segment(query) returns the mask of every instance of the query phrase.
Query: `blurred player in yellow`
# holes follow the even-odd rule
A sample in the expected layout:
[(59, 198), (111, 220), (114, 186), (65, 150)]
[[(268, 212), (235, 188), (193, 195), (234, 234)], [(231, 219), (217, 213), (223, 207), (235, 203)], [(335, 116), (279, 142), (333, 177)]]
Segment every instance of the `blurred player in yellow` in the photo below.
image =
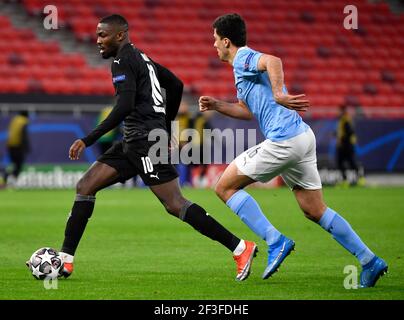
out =
[(364, 185), (365, 181), (363, 174), (359, 168), (356, 160), (355, 151), (357, 140), (354, 128), (352, 119), (346, 106), (342, 106), (340, 109), (340, 115), (338, 120), (337, 129), (337, 142), (336, 158), (337, 164), (343, 180), (341, 184), (344, 185), (350, 185), (347, 179), (346, 166), (347, 164), (350, 169), (354, 170), (355, 175), (352, 184), (354, 185), (358, 184), (360, 185)]
[(30, 150), (30, 145), (28, 133), (29, 118), (28, 111), (20, 111), (17, 115), (13, 117), (9, 125), (8, 129), (7, 148), (9, 156), (13, 166), (12, 170), (7, 178), (7, 184), (12, 186), (15, 182), (21, 172), (23, 165)]

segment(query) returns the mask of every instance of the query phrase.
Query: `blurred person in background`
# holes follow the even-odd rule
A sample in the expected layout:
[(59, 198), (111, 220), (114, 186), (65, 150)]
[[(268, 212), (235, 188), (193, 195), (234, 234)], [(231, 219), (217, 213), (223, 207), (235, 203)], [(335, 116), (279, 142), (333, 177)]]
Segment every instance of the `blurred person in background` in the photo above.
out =
[(205, 164), (203, 160), (205, 147), (204, 143), (204, 139), (203, 130), (206, 129), (212, 129), (209, 120), (212, 115), (211, 113), (197, 113), (193, 118), (192, 126), (198, 133), (197, 139), (193, 139), (193, 143), (197, 144), (200, 151), (200, 163), (195, 166), (201, 170), (197, 173), (199, 174), (198, 181), (198, 187), (208, 187), (208, 182), (206, 177), (209, 166), (209, 164)]
[[(6, 184), (6, 171), (5, 169), (1, 164), (0, 162), (0, 189), (1, 189), (5, 188)], [(2, 156), (0, 153), (0, 158), (1, 160)]]
[(27, 154), (30, 152), (30, 145), (28, 133), (29, 117), (28, 111), (21, 111), (11, 119), (8, 129), (7, 146), (8, 154), (12, 164), (12, 169), (8, 173), (6, 180), (8, 185), (12, 186), (16, 181), (18, 177), (21, 172), (26, 159)]
[[(189, 142), (189, 138), (184, 134), (186, 129), (190, 128), (191, 124), (191, 114), (189, 108), (189, 103), (183, 98), (179, 107), (178, 114), (176, 118), (177, 122), (176, 124), (178, 127), (178, 137), (176, 137), (178, 145), (179, 152), (181, 152), (182, 148)], [(179, 181), (181, 186), (185, 185), (190, 184), (190, 169), (189, 165), (182, 163), (180, 158), (180, 162), (176, 165), (179, 175)], [(174, 133), (176, 136), (177, 132)]]
[[(191, 144), (192, 150), (198, 150), (199, 154), (199, 163), (191, 163), (189, 166), (181, 163), (177, 166), (180, 176), (181, 185), (190, 183), (192, 182), (191, 171), (195, 170), (199, 181), (196, 181), (197, 186), (206, 186), (206, 181), (205, 176), (207, 171), (208, 165), (203, 163), (203, 153), (204, 149), (203, 138), (203, 129), (210, 129), (209, 118), (211, 114), (195, 112), (193, 114), (190, 109), (190, 103), (183, 99), (180, 106), (176, 120), (178, 121), (179, 133), (178, 143), (180, 152), (183, 147), (189, 143)], [(190, 136), (185, 130), (188, 129), (194, 129), (192, 136)]]
[(337, 126), (336, 141), (336, 161), (338, 169), (341, 173), (342, 179), (341, 185), (349, 186), (349, 182), (347, 178), (347, 166), (355, 172), (354, 179), (352, 182), (353, 185), (364, 185), (365, 181), (363, 174), (363, 170), (358, 166), (356, 159), (356, 147), (357, 139), (354, 128), (352, 119), (349, 113), (347, 106), (344, 105), (340, 107), (340, 114), (338, 120)]

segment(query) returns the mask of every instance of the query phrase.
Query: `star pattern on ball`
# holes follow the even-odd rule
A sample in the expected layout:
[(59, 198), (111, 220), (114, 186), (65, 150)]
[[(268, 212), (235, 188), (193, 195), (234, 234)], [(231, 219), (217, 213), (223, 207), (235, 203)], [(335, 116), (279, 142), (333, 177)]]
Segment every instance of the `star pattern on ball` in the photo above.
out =
[(40, 257), (42, 260), (41, 264), (42, 263), (46, 262), (44, 261), (49, 262), (50, 265), (52, 265), (52, 263), (51, 259), (53, 256), (54, 255), (50, 255), (47, 250), (46, 250), (44, 254), (40, 255), (37, 256)]

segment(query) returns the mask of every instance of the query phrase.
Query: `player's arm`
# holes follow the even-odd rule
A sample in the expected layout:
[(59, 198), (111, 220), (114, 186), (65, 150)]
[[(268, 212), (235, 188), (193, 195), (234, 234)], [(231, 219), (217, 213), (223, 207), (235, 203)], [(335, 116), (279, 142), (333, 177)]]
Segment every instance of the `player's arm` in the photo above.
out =
[(96, 142), (103, 135), (116, 127), (124, 120), (126, 116), (130, 114), (132, 106), (134, 105), (135, 97), (135, 91), (124, 91), (119, 94), (118, 98), (117, 103), (105, 120), (98, 125), (90, 134), (85, 137), (81, 139), (76, 140), (72, 145), (69, 150), (69, 158), (72, 160), (78, 160), (82, 152), (86, 147), (90, 146)]
[(175, 120), (176, 116), (178, 112), (182, 97), (184, 85), (182, 81), (169, 70), (163, 66), (155, 62), (154, 61), (157, 71), (157, 76), (161, 87), (166, 90), (166, 120), (167, 130), (170, 135), (171, 131), (171, 121)]
[(102, 136), (119, 125), (130, 113), (135, 102), (136, 92), (136, 72), (137, 68), (136, 61), (131, 60), (129, 61), (124, 58), (122, 58), (119, 63), (113, 63), (111, 66), (111, 70), (114, 84), (118, 98), (117, 102), (110, 113), (90, 134), (83, 138), (75, 141), (69, 149), (69, 158), (72, 160), (77, 160), (84, 149), (93, 144)]
[(160, 83), (160, 86), (166, 89), (166, 116), (170, 121), (175, 119), (181, 102), (184, 85), (183, 82), (168, 69), (163, 66), (159, 64), (154, 62), (157, 70), (158, 79)]
[(240, 100), (236, 103), (229, 103), (224, 101), (218, 100), (212, 97), (208, 96), (201, 96), (199, 99), (199, 111), (203, 112), (211, 110), (214, 110), (228, 116), (239, 119), (246, 120), (252, 120), (253, 116), (244, 102)]
[(308, 100), (304, 99), (305, 94), (295, 95), (291, 95), (283, 92), (284, 80), (284, 75), (283, 70), (282, 63), (281, 59), (272, 55), (263, 54), (258, 61), (258, 70), (263, 71), (267, 71), (271, 83), (273, 95), (275, 100), (278, 104), (282, 105), (287, 108), (298, 111), (307, 111), (307, 109), (310, 105)]

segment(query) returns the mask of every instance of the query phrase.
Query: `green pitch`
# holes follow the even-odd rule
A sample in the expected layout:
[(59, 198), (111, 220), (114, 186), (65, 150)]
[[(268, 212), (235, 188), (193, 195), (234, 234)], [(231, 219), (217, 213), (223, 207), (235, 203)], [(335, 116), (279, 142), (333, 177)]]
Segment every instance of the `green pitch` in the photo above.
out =
[(255, 299), (404, 299), (404, 211), (404, 188), (352, 189), (324, 189), (328, 205), (343, 215), (374, 252), (382, 256), (389, 263), (389, 274), (380, 279), (375, 288), (360, 290), (344, 289), (344, 266), (349, 265), (359, 266), (356, 260), (318, 226), (305, 218), (299, 210), (292, 194), (287, 189), (265, 190), (249, 190), (259, 202), (273, 224), (281, 231), (296, 241), (296, 251), (292, 253), (274, 276), (265, 281), (260, 278), (266, 264), (266, 244), (259, 239), (217, 198), (212, 190), (183, 190), (186, 196), (206, 208), (212, 216), (240, 237), (256, 241), (260, 251), (253, 263), (252, 273), (246, 281), (239, 283), (234, 280), (236, 270), (231, 253), (219, 244), (199, 234), (186, 224), (166, 213), (159, 202), (148, 189), (118, 190), (107, 190), (98, 194), (95, 211), (76, 254), (75, 271), (71, 278), (57, 281), (57, 289), (46, 290), (42, 281), (35, 280), (23, 264), (37, 248), (51, 246), (60, 249), (66, 220), (74, 197), (74, 190), (56, 191), (24, 191), (0, 190), (0, 299), (167, 299), (171, 300), (200, 299)]

